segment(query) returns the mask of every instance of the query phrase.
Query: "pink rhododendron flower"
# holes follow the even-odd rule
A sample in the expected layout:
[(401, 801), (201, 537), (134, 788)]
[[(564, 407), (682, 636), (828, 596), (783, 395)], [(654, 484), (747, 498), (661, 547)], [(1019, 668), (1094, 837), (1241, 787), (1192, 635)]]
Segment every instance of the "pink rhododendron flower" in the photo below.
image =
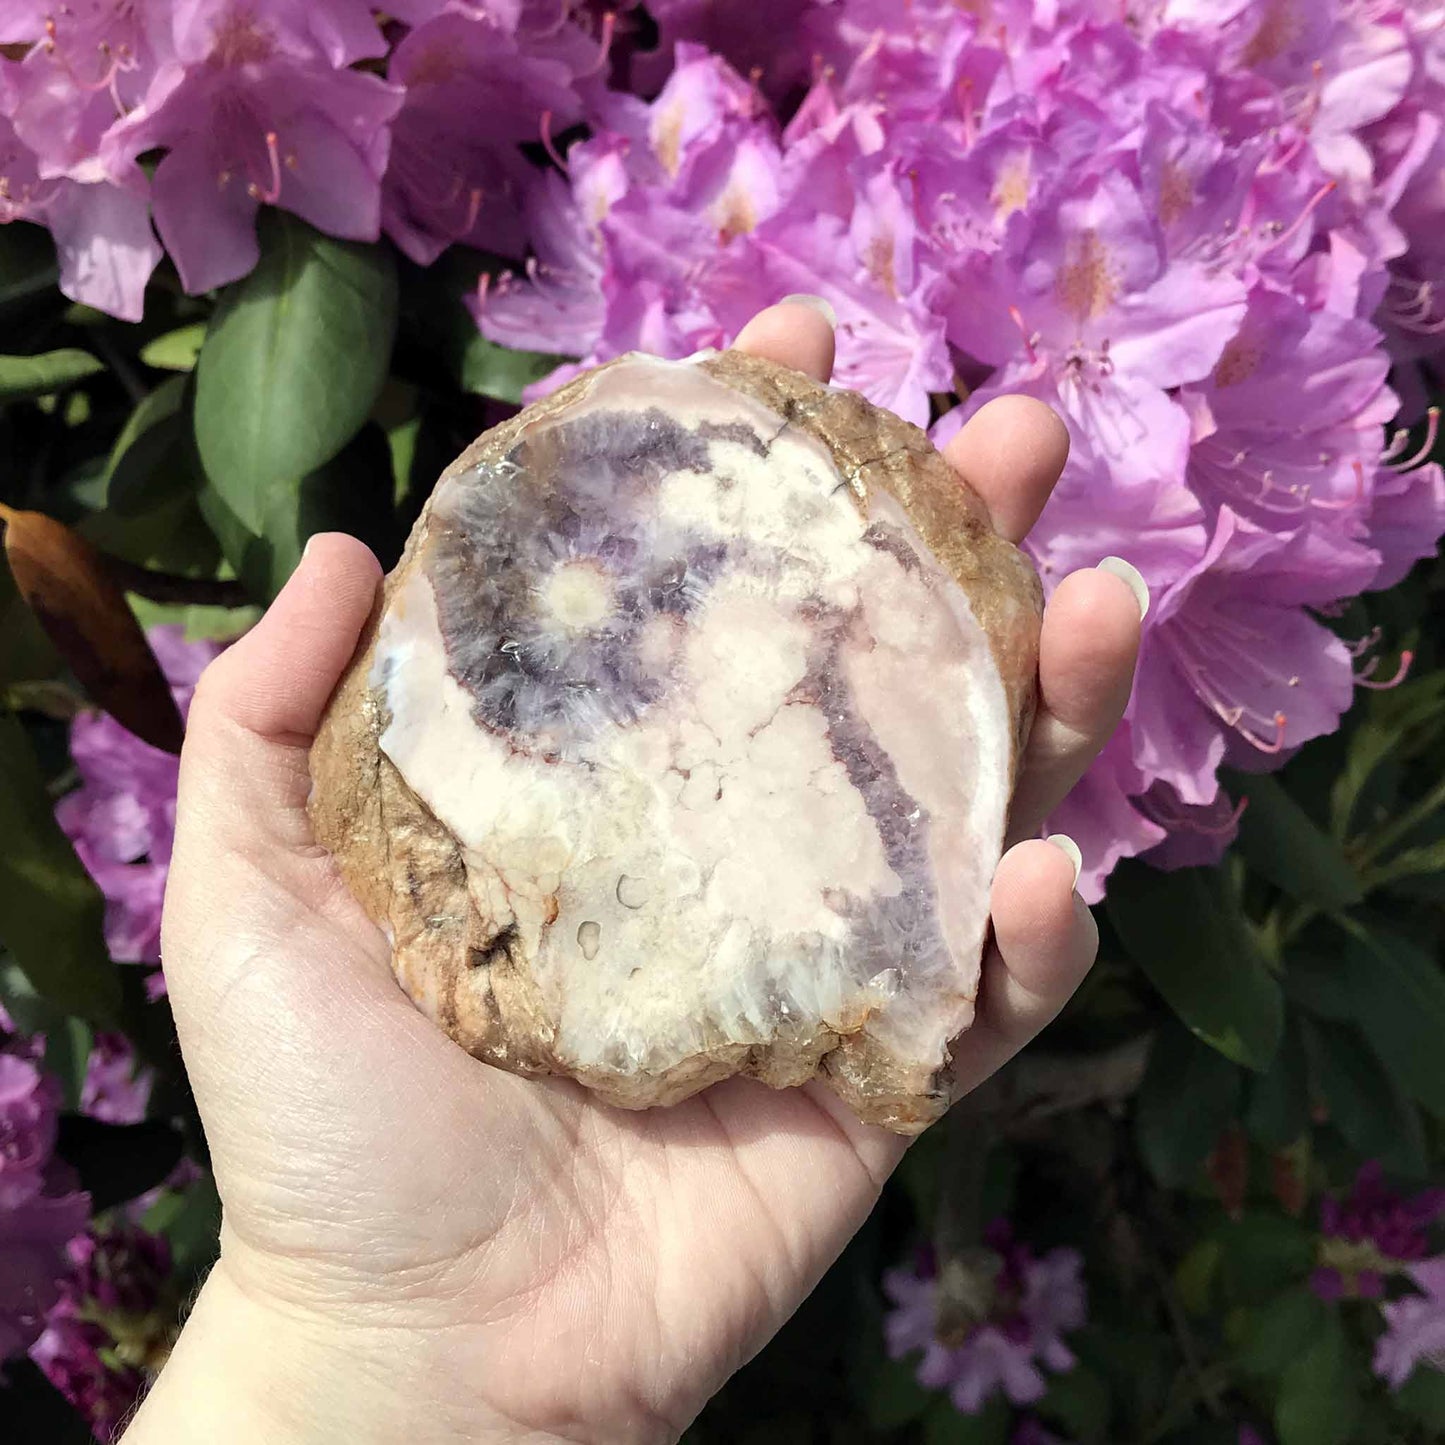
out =
[(515, 256), (523, 251), (522, 206), (532, 169), (520, 150), (521, 143), (539, 140), (541, 116), (560, 131), (579, 119), (582, 110), (570, 70), (563, 60), (533, 51), (489, 17), (446, 11), (408, 33), (392, 51), (388, 79), (404, 90), (404, 102), (393, 123), (391, 157), (386, 175), (383, 212), (386, 231), (411, 258), (426, 265), (457, 240)]
[[(121, 962), (158, 962), (161, 907), (174, 832), (178, 760), (140, 740), (106, 714), (94, 713), (80, 715), (71, 727), (71, 751), (82, 785), (59, 801), (55, 815), (106, 898), (105, 933), (112, 956)], [(161, 626), (150, 629), (149, 637), (184, 717), (196, 682), (206, 663), (220, 651), (219, 644), (186, 641), (179, 627)]]
[(974, 1325), (962, 1342), (946, 1344), (937, 1338), (938, 1283), (931, 1258), (922, 1258), (914, 1269), (895, 1269), (884, 1274), (884, 1290), (895, 1307), (885, 1319), (885, 1335), (890, 1355), (895, 1359), (921, 1350), (917, 1371), (919, 1382), (929, 1388), (947, 1389), (955, 1406), (965, 1414), (977, 1414), (995, 1392), (1001, 1391), (1015, 1404), (1028, 1404), (1042, 1397), (1047, 1388), (1043, 1368), (1058, 1372), (1070, 1369), (1075, 1362), (1062, 1337), (1083, 1324), (1087, 1312), (1081, 1275), (1082, 1257), (1074, 1250), (1056, 1249), (1041, 1258), (1013, 1239), (1006, 1225), (999, 1223), (987, 1231), (987, 1243), (1001, 1258), (992, 1285), (993, 1302), (988, 1317)]
[(387, 124), (401, 107), (402, 92), (373, 75), (331, 67), (322, 56), (311, 57), (292, 23), (305, 13), (300, 5), (272, 5), (260, 10), (230, 0), (205, 7), (205, 23), (194, 26), (202, 52), (161, 67), (144, 102), (108, 131), (99, 151), (106, 166), (116, 170), (155, 147), (167, 150), (151, 181), (156, 226), (189, 292), (203, 291), (246, 274), (259, 258), (254, 219), (262, 202), (291, 211), (330, 235), (373, 241), (380, 233), (380, 183), (391, 139)]
[(175, 57), (189, 65), (232, 64), (237, 50), (255, 47), (260, 38), (304, 61), (318, 54), (335, 68), (383, 55), (387, 47), (367, 0), (325, 0), (325, 4), (302, 0), (178, 0), (158, 8), (169, 11)]
[(104, 135), (127, 110), (142, 102), (158, 66), (175, 55), (164, 6), (101, 0), (75, 0), (60, 6), (31, 0), (0, 0), (0, 44), (30, 47), (21, 62), (5, 68), (6, 111), (23, 143), (33, 150), (45, 177), (68, 175), (82, 181), (96, 181), (104, 172), (98, 167), (97, 152)]
[(29, 1347), (42, 1330), (46, 1313), (56, 1301), (68, 1269), (64, 1246), (84, 1228), (89, 1212), (89, 1197), (72, 1186), (66, 1168), (53, 1158), (60, 1093), (58, 1083), (44, 1073), (23, 1040), (0, 1033), (0, 1361)]
[(150, 1073), (140, 1067), (133, 1048), (124, 1035), (103, 1031), (94, 1034), (79, 1102), (82, 1112), (103, 1122), (125, 1124), (139, 1122), (144, 1116), (152, 1082)]
[[(1295, 24), (1270, 0), (1161, 0), (1132, 7), (1127, 27), (1113, 5), (1006, 3), (979, 14), (940, 0), (845, 0), (778, 14), (779, 35), (802, 34), (821, 65), (791, 116), (773, 75), (742, 74), (754, 40), (742, 7), (665, 5), (663, 35), (681, 40), (668, 82), (651, 105), (619, 104), (555, 172), (536, 178), (526, 212), (535, 255), (524, 274), (490, 287), (475, 305), (483, 332), (495, 340), (573, 354), (586, 366), (637, 346), (677, 355), (726, 342), (758, 307), (793, 291), (822, 294), (839, 315), (836, 379), (947, 439), (990, 396), (1024, 390), (1060, 410), (1074, 450), (1061, 484), (1027, 544), (1049, 590), (1069, 571), (1117, 554), (1135, 563), (1154, 594), (1126, 727), (1051, 823), (1081, 842), (1084, 897), (1095, 899), (1116, 860), (1143, 851), (1164, 864), (1213, 860), (1232, 836), (1237, 812), (1216, 781), (1220, 766), (1274, 767), (1304, 741), (1336, 727), (1365, 665), (1317, 617), (1366, 587), (1391, 585), (1445, 531), (1445, 477), (1382, 430), (1398, 409), (1378, 309), (1393, 328), (1433, 325), (1436, 292), (1409, 279), (1405, 221), (1434, 232), (1418, 249), (1438, 252), (1440, 203), (1426, 165), (1439, 139), (1440, 28), (1421, 16), (1324, 0)], [(965, 400), (940, 418), (937, 399), (951, 392)]]
[(1377, 1341), (1373, 1364), (1376, 1373), (1396, 1389), (1401, 1387), (1418, 1366), (1445, 1371), (1445, 1255), (1416, 1263), (1407, 1270), (1408, 1276), (1420, 1292), (1380, 1306), (1387, 1330)]
[(162, 253), (150, 225), (144, 193), (104, 181), (84, 184), (67, 178), (43, 177), (39, 159), (21, 139), (10, 121), (0, 115), (0, 224), (19, 219), (49, 226), (58, 250), (61, 291), (72, 299), (94, 305), (124, 319), (138, 320), (142, 313), (145, 286)]

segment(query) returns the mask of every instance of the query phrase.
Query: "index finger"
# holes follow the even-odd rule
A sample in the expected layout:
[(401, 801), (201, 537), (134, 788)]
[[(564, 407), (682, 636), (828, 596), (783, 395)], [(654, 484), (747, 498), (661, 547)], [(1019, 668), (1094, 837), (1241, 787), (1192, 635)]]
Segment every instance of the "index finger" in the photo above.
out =
[(996, 532), (1017, 545), (1035, 524), (1062, 472), (1069, 453), (1069, 436), (1066, 426), (1052, 407), (1030, 396), (1017, 394), (997, 397), (985, 404), (942, 449), (945, 457), (986, 506)]
[(745, 325), (734, 342), (734, 349), (801, 371), (818, 381), (826, 383), (831, 377), (835, 345), (834, 326), (831, 309), (821, 297), (789, 297), (760, 312)]

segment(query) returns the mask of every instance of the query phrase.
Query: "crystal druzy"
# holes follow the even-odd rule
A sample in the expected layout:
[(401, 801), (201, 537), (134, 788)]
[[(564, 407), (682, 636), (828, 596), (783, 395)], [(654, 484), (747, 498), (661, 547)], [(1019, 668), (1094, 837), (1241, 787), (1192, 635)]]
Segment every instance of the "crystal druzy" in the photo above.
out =
[(1038, 583), (1021, 554), (990, 531), (977, 501), (917, 430), (861, 400), (768, 363), (730, 353), (675, 364), (632, 355), (592, 372), (479, 440), (442, 478), (385, 590), (362, 648), (329, 710), (313, 754), (313, 819), (357, 895), (390, 936), (398, 979), (416, 1003), (478, 1057), (520, 1072), (566, 1074), (627, 1107), (673, 1102), (735, 1072), (787, 1087), (821, 1074), (866, 1119), (908, 1131), (924, 1127), (949, 1101), (949, 1044), (973, 1019), (992, 873), (1000, 855), (1014, 767), (1031, 715), (1039, 613)]

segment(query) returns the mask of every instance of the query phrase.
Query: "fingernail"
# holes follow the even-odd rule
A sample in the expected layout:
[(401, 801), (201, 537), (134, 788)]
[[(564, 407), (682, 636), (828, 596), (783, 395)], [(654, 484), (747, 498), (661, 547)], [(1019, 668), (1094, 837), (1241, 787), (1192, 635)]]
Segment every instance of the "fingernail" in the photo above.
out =
[(1097, 564), (1097, 569), (1116, 576), (1126, 583), (1134, 595), (1140, 611), (1141, 620), (1148, 615), (1151, 600), (1148, 586), (1139, 570), (1125, 559), (1115, 556), (1107, 556)]
[(1080, 876), (1082, 867), (1082, 854), (1076, 842), (1069, 835), (1059, 834), (1050, 834), (1046, 841), (1054, 845), (1069, 858), (1073, 866), (1074, 874), (1074, 883), (1076, 886)]
[(823, 316), (830, 326), (836, 328), (837, 320), (834, 308), (826, 299), (820, 296), (806, 293), (795, 293), (783, 297), (778, 304), (794, 304), (809, 307)]
[(320, 535), (319, 533), (308, 538), (303, 548), (301, 559), (304, 563)]

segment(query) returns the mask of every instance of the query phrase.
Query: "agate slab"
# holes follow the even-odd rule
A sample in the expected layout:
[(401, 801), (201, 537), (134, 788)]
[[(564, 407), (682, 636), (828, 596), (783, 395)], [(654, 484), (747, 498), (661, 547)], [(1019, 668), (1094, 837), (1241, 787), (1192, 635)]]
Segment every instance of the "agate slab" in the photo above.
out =
[(443, 475), (395, 571), (313, 748), (313, 821), (356, 895), (390, 937), (401, 987), (455, 1039), (480, 1058), (517, 1072), (566, 1074), (625, 1108), (671, 1103), (736, 1072), (782, 1088), (820, 1076), (866, 1120), (913, 1133), (948, 1106), (950, 1044), (973, 1020), (992, 874), (1000, 855), (1012, 782), (1032, 714), (1040, 605), (1038, 579), (920, 432), (859, 398), (757, 359), (731, 353), (672, 363), (631, 355), (594, 371), (482, 438)]

